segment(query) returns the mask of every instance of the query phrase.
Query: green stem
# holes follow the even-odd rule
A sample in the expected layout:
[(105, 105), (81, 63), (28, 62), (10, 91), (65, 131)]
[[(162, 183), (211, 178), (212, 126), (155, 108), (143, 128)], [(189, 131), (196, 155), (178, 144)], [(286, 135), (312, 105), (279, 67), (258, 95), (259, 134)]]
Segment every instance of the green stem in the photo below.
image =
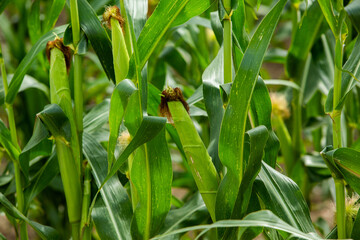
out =
[(90, 240), (91, 234), (91, 223), (90, 226), (85, 226), (88, 218), (89, 206), (90, 206), (91, 190), (91, 169), (90, 164), (86, 163), (85, 161), (86, 164), (84, 176), (84, 181), (83, 196), (81, 220), (81, 229), (84, 229), (83, 238), (81, 239), (86, 240)]
[[(78, 44), (80, 40), (80, 28), (78, 11), (78, 7), (77, 0), (70, 0), (70, 6), (71, 22), (73, 38), (73, 44), (75, 49), (74, 60), (74, 99), (75, 119), (77, 127), (77, 132), (79, 141), (79, 145), (82, 146), (83, 121), (83, 99), (82, 80), (81, 57), (77, 54), (77, 50)], [(81, 160), (82, 158), (82, 151), (80, 151)]]
[[(78, 136), (79, 146), (82, 146), (83, 120), (83, 99), (82, 78), (82, 71), (81, 67), (82, 63), (82, 60), (80, 56), (76, 54), (74, 57), (74, 101), (75, 119), (77, 128), (77, 132)], [(80, 151), (80, 159), (82, 159), (82, 151)]]
[(224, 19), (224, 45), (224, 84), (232, 82), (232, 40), (231, 17), (228, 16), (228, 17)]
[[(21, 181), (21, 175), (19, 163), (16, 161), (14, 161), (15, 177), (16, 186), (17, 206), (19, 211), (23, 213), (24, 213), (24, 198)], [(28, 239), (27, 227), (25, 222), (20, 222), (20, 233), (21, 239)]]
[(337, 224), (338, 238), (341, 239), (346, 239), (346, 230), (345, 219), (346, 221), (345, 214), (345, 188), (343, 180), (335, 179), (336, 200), (336, 220)]
[(72, 230), (72, 240), (80, 240), (80, 222), (75, 222), (77, 223), (73, 223), (71, 224)]
[[(341, 109), (337, 109), (341, 96), (341, 89), (342, 73), (341, 66), (342, 68), (343, 48), (344, 40), (339, 37), (336, 38), (335, 53), (335, 61), (334, 84), (333, 109), (332, 115), (333, 121), (333, 148), (339, 148), (342, 146), (341, 125)], [(345, 187), (344, 182), (340, 179), (335, 179), (336, 195), (336, 216), (338, 232), (338, 238), (343, 239), (347, 238), (346, 237), (345, 208)]]
[[(18, 159), (13, 161), (14, 165), (15, 176), (16, 190), (16, 194), (17, 206), (19, 211), (25, 214), (24, 211), (24, 197), (22, 187), (21, 177), (21, 173), (19, 164)], [(15, 121), (13, 108), (13, 104), (4, 103), (7, 111), (10, 131), (12, 143), (20, 149), (17, 140), (17, 134)], [(3, 60), (1, 45), (0, 46), (0, 60), (1, 70), (3, 81), (4, 94), (6, 99), (8, 91), (8, 86), (7, 77), (4, 59)], [(28, 239), (27, 227), (25, 222), (20, 222), (20, 235), (21, 239)]]

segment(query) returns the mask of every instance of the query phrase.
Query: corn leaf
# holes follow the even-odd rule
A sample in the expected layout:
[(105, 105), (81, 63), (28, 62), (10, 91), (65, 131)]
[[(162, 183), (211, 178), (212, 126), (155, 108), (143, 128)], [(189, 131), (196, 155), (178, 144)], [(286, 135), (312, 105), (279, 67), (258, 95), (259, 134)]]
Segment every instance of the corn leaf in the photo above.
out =
[(54, 229), (50, 227), (42, 225), (36, 222), (30, 220), (19, 211), (18, 211), (16, 207), (12, 205), (12, 204), (1, 192), (0, 194), (0, 200), (1, 206), (2, 204), (5, 209), (5, 211), (13, 217), (20, 220), (24, 221), (30, 225), (36, 232), (41, 238), (46, 240), (51, 239), (53, 240), (60, 239), (60, 236), (58, 232)]
[(360, 27), (358, 23), (360, 22), (360, 13), (359, 15), (360, 9), (360, 0), (354, 0), (350, 2), (345, 8), (346, 11), (353, 24), (353, 26), (360, 34)]
[[(360, 77), (360, 37), (358, 36), (353, 50), (349, 58), (346, 62), (343, 67), (344, 70), (351, 72), (358, 80)], [(356, 81), (349, 73), (345, 72), (342, 73), (341, 90), (341, 98), (339, 102), (338, 106), (336, 106), (336, 109), (340, 110), (344, 106), (346, 98), (351, 91), (356, 85)], [(325, 112), (328, 113), (332, 112), (333, 108), (333, 88), (331, 88), (327, 97), (325, 105)]]
[(11, 135), (9, 129), (5, 126), (4, 122), (0, 119), (0, 143), (4, 148), (5, 150), (12, 160), (17, 161), (19, 160), (20, 150), (19, 148), (12, 143), (11, 139)]
[(210, 141), (209, 145), (207, 149), (218, 172), (221, 171), (222, 167), (218, 152), (218, 146), (220, 131), (220, 129), (224, 111), (222, 99), (220, 93), (220, 85), (224, 83), (223, 64), (223, 48), (221, 47), (216, 57), (205, 70), (202, 77), (203, 81), (203, 93), (206, 110), (209, 118), (210, 128)]
[(65, 5), (66, 1), (67, 0), (53, 0), (53, 2), (50, 9), (45, 18), (42, 32), (46, 32), (50, 31), (50, 29), (54, 27), (55, 24)]
[(269, 137), (266, 144), (265, 149), (264, 161), (271, 166), (275, 168), (276, 160), (280, 146), (280, 142), (275, 133), (272, 129), (271, 119), (272, 107), (270, 97), (268, 90), (263, 81), (261, 77), (259, 77), (256, 83), (251, 101), (251, 108), (253, 119), (255, 126), (264, 125), (268, 129), (269, 133)]
[(40, 12), (40, 0), (37, 0), (32, 3), (30, 13), (28, 16), (27, 25), (28, 25), (29, 33), (32, 45), (33, 44), (35, 44), (40, 36), (41, 36), (42, 31), (41, 31)]
[(360, 157), (360, 152), (350, 148), (339, 148), (334, 150), (326, 148), (320, 153), (324, 159), (326, 163), (333, 172), (335, 168), (337, 176), (344, 179), (351, 187), (353, 189), (358, 193), (360, 193), (360, 165), (358, 160)]
[(29, 174), (29, 162), (34, 158), (40, 156), (46, 156), (51, 154), (52, 148), (52, 142), (48, 139), (49, 137), (49, 133), (45, 126), (43, 124), (40, 119), (36, 118), (35, 123), (33, 134), (28, 142), (22, 151), (19, 157), (20, 161), (20, 166), (24, 174), (26, 180), (28, 180)]
[(157, 44), (164, 35), (166, 31), (170, 28), (173, 21), (174, 21), (181, 11), (190, 0), (174, 0), (172, 1), (160, 1), (157, 7), (151, 16), (146, 23), (144, 27), (141, 32), (137, 42), (139, 53), (139, 66), (141, 70), (145, 64), (154, 50)]
[(111, 99), (109, 117), (109, 127), (110, 133), (108, 147), (108, 165), (109, 171), (115, 158), (114, 154), (117, 141), (119, 133), (120, 126), (123, 119), (124, 115), (130, 96), (137, 90), (134, 85), (130, 80), (122, 80), (116, 87), (113, 92)]
[(4, 0), (0, 2), (0, 14), (3, 12), (6, 7), (8, 3), (10, 3), (11, 0)]
[(89, 3), (85, 0), (78, 0), (79, 17), (80, 23), (81, 28), (84, 32), (90, 41), (92, 46), (96, 53), (107, 76), (109, 80), (113, 81), (115, 84), (115, 76), (113, 64), (113, 58), (110, 38), (103, 27), (95, 12)]
[(171, 203), (172, 168), (170, 155), (165, 137), (165, 128), (161, 128), (163, 129), (151, 140), (137, 150), (132, 161), (130, 170), (131, 182), (133, 185), (138, 198), (138, 203), (134, 213), (134, 217), (132, 221), (131, 230), (133, 239), (146, 239), (157, 234), (165, 220), (166, 215), (170, 209)]
[(11, 82), (9, 86), (9, 90), (7, 95), (6, 98), (6, 102), (9, 103), (13, 103), (23, 81), (25, 75), (28, 70), (35, 59), (39, 53), (45, 49), (47, 42), (54, 39), (54, 33), (60, 37), (61, 38), (67, 26), (63, 25), (52, 30), (45, 34), (36, 42), (31, 49), (22, 60), (15, 72)]
[[(131, 203), (125, 189), (121, 184), (117, 176), (113, 176), (102, 188), (100, 192), (101, 196), (96, 202), (95, 206), (91, 215), (94, 221), (97, 231), (102, 239), (130, 239), (130, 224), (132, 213)], [(96, 184), (100, 188), (107, 175), (107, 153), (103, 147), (91, 135), (84, 131), (83, 140), (83, 148), (84, 156), (88, 159), (92, 169), (92, 174)]]
[(24, 193), (25, 203), (25, 209), (29, 209), (30, 205), (30, 204), (34, 198), (50, 184), (52, 180), (56, 177), (59, 172), (58, 160), (57, 157), (56, 152), (54, 152), (45, 163), (38, 172), (38, 173), (35, 179), (33, 179), (29, 186), (26, 189)]
[(260, 211), (252, 213), (247, 216), (242, 220), (226, 220), (218, 221), (215, 223), (207, 225), (201, 225), (190, 227), (185, 228), (177, 230), (158, 236), (152, 239), (162, 239), (170, 235), (205, 229), (204, 231), (209, 231), (210, 229), (217, 228), (242, 227), (242, 234), (246, 228), (251, 227), (265, 227), (282, 231), (286, 232), (302, 239), (313, 240), (317, 240), (322, 239), (314, 234), (304, 233), (290, 225), (285, 222), (278, 217), (270, 211), (264, 210), (265, 211)]
[[(269, 135), (267, 128), (264, 126), (260, 126), (246, 132), (245, 142), (249, 149), (247, 154), (248, 158), (247, 161), (247, 165), (244, 173), (244, 177), (240, 185), (239, 191), (234, 207), (231, 217), (233, 219), (242, 219), (246, 215), (252, 192), (254, 182), (261, 168), (261, 163), (264, 151), (265, 146)], [(224, 235), (223, 239), (229, 239), (236, 238), (237, 234), (237, 231), (233, 229), (227, 229)], [(218, 230), (220, 233), (223, 229)]]
[(294, 227), (305, 233), (316, 232), (310, 218), (310, 212), (305, 200), (302, 195), (301, 191), (294, 181), (278, 172), (274, 169), (263, 162), (261, 170), (259, 174), (259, 180), (255, 180), (254, 188), (260, 197), (266, 208), (272, 211), (284, 221)]
[(229, 100), (222, 123), (219, 142), (219, 156), (224, 166), (226, 166), (228, 171), (221, 183), (218, 191), (216, 205), (216, 219), (219, 220), (229, 218), (234, 206), (240, 183), (243, 170), (241, 166), (243, 161), (243, 147), (246, 121), (252, 94), (265, 53), (286, 1), (280, 0), (264, 18), (258, 27), (252, 38), (246, 51), (232, 86)]
[[(295, 29), (294, 38), (289, 49), (286, 61), (286, 69), (289, 76), (295, 80), (299, 81), (301, 78), (306, 60), (311, 49), (318, 34), (323, 18), (320, 6), (319, 7), (318, 1), (313, 1), (309, 8), (308, 7), (306, 18), (304, 18), (299, 28)], [(300, 82), (295, 82), (299, 85), (300, 85)]]
[(146, 0), (130, 1), (129, 0), (124, 2), (126, 7), (126, 12), (131, 15), (131, 18), (133, 23), (135, 36), (138, 38), (147, 20), (148, 6), (148, 1)]
[(329, 25), (335, 37), (336, 35), (337, 37), (337, 27), (338, 29), (337, 22), (337, 18), (335, 14), (334, 15), (334, 10), (335, 6), (333, 6), (334, 2), (335, 1), (329, 0), (318, 0), (318, 2), (322, 10), (323, 14)]
[(189, 0), (185, 7), (184, 7), (180, 13), (176, 18), (174, 21), (171, 26), (174, 27), (182, 24), (186, 22), (193, 17), (201, 14), (204, 12), (213, 5), (216, 1), (214, 0)]

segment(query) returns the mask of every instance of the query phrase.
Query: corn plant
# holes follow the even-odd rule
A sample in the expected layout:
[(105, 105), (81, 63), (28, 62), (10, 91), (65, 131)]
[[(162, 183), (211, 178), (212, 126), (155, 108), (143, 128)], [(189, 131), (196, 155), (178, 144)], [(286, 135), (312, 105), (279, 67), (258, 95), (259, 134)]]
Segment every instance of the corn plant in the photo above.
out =
[[(0, 239), (217, 239), (360, 239), (360, 85), (360, 0), (322, 0), (136, 0), (51, 0), (1, 0), (0, 5), (0, 106), (0, 142), (1, 146), (0, 175)], [(316, 219), (316, 209), (326, 203), (325, 209)]]

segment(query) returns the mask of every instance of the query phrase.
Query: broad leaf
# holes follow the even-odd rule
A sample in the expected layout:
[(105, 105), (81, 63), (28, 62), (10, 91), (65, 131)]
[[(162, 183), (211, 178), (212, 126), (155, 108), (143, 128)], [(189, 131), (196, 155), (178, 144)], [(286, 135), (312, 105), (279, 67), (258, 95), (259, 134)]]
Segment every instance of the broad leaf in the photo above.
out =
[(108, 165), (109, 171), (115, 158), (114, 154), (117, 141), (119, 133), (120, 126), (123, 119), (126, 108), (130, 97), (136, 90), (134, 84), (129, 80), (123, 80), (115, 88), (111, 98), (109, 117), (109, 126), (110, 134), (108, 146)]
[(273, 212), (283, 220), (292, 226), (304, 232), (315, 232), (310, 216), (310, 212), (305, 200), (302, 195), (301, 191), (294, 181), (278, 172), (274, 169), (263, 162), (262, 168), (259, 174), (259, 180), (255, 181), (255, 189), (265, 206), (265, 207)]
[(146, 23), (139, 37), (137, 42), (139, 53), (139, 66), (141, 70), (143, 67), (154, 50), (157, 44), (164, 35), (181, 11), (190, 0), (174, 0), (172, 1), (161, 1), (151, 16)]
[(280, 0), (264, 18), (258, 27), (252, 38), (246, 51), (232, 86), (229, 100), (222, 123), (221, 128), (219, 144), (219, 156), (224, 166), (226, 166), (228, 171), (220, 185), (217, 196), (216, 208), (217, 214), (216, 219), (224, 219), (229, 218), (234, 206), (243, 173), (243, 150), (245, 129), (247, 116), (253, 91), (263, 59), (271, 38), (286, 2), (285, 0)]
[[(125, 188), (121, 184), (117, 176), (113, 176), (101, 190), (101, 197), (96, 202), (95, 206), (91, 215), (94, 221), (97, 231), (102, 239), (130, 239), (130, 223), (132, 215), (132, 209), (130, 201)], [(103, 147), (89, 134), (85, 132), (83, 136), (83, 148), (84, 156), (88, 159), (92, 169), (92, 174), (96, 184), (99, 188), (107, 175), (107, 153)]]
[(54, 33), (61, 37), (65, 31), (66, 27), (65, 25), (52, 29), (52, 30), (42, 36), (36, 43), (22, 60), (15, 72), (11, 82), (9, 86), (9, 90), (7, 95), (6, 98), (6, 102), (9, 103), (13, 103), (18, 92), (20, 88), (25, 75), (28, 70), (35, 59), (39, 53), (45, 49), (47, 42), (54, 39)]
[(321, 153), (326, 163), (332, 172), (332, 174), (336, 174), (336, 176), (344, 179), (351, 187), (353, 189), (358, 193), (360, 193), (360, 165), (359, 161), (360, 157), (360, 152), (350, 148), (340, 148), (333, 150), (326, 148)]
[(53, 240), (60, 239), (60, 236), (58, 232), (54, 229), (50, 227), (42, 225), (36, 222), (30, 220), (19, 211), (18, 211), (16, 207), (12, 205), (12, 204), (1, 192), (0, 195), (0, 202), (4, 207), (6, 212), (15, 218), (24, 221), (32, 227), (41, 238), (46, 240), (51, 239)]
[(84, 32), (91, 43), (93, 48), (97, 55), (108, 78), (115, 83), (115, 76), (113, 64), (113, 58), (110, 38), (103, 27), (95, 12), (92, 8), (90, 4), (85, 0), (78, 0), (79, 17), (81, 28)]
[(313, 240), (319, 240), (320, 238), (315, 234), (304, 233), (296, 228), (288, 224), (269, 211), (265, 210), (266, 211), (261, 211), (252, 213), (247, 216), (242, 220), (226, 220), (218, 221), (215, 223), (208, 225), (201, 225), (190, 227), (185, 228), (177, 230), (158, 236), (152, 239), (162, 239), (167, 236), (176, 234), (205, 229), (204, 231), (209, 231), (210, 229), (217, 228), (242, 227), (242, 233), (249, 227), (265, 227), (274, 229), (286, 232), (302, 239)]

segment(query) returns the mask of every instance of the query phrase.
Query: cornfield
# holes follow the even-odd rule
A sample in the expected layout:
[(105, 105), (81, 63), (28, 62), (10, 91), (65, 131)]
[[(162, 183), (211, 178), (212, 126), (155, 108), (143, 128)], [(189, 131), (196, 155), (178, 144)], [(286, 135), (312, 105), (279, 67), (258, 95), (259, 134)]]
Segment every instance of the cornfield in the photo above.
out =
[(283, 240), (288, 239), (360, 239), (360, 36), (360, 0), (83, 0), (0, 0), (0, 7), (0, 214), (0, 239), (102, 239), (106, 240), (135, 239)]

